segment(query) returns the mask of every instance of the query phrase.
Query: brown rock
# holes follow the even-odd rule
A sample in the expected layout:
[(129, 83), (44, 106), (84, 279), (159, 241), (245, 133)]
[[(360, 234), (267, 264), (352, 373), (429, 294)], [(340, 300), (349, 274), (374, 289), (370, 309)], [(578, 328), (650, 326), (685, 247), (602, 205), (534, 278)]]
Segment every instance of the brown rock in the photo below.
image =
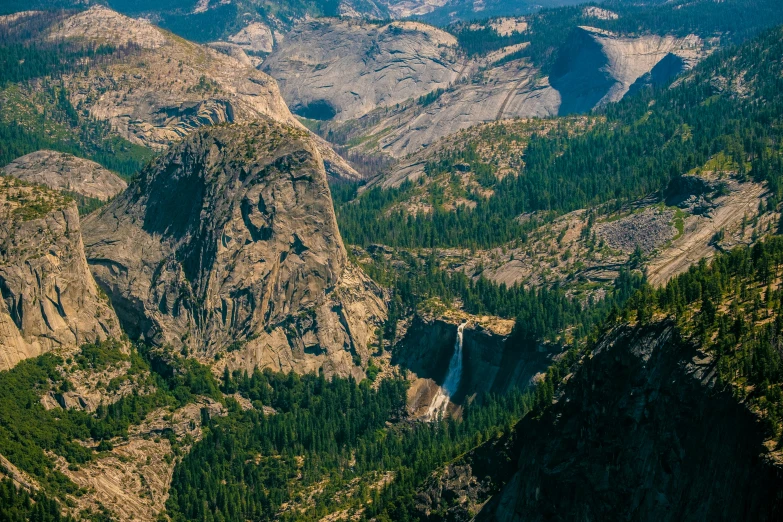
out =
[(121, 335), (119, 323), (107, 299), (102, 296), (91, 275), (84, 255), (78, 213), (75, 203), (58, 193), (5, 176), (0, 178), (0, 289), (3, 297), (0, 301), (0, 370), (9, 369), (20, 361), (58, 348), (69, 349), (83, 343)]
[(348, 261), (337, 226), (321, 157), (308, 132), (264, 120), (254, 124), (217, 127), (195, 133), (154, 162), (127, 191), (101, 211), (86, 218), (88, 260), (100, 285), (108, 292), (129, 335), (188, 350), (202, 359), (213, 360), (217, 354), (228, 353), (224, 363), (233, 368), (267, 367), (305, 372), (323, 368), (325, 373), (360, 376), (369, 356), (366, 348), (386, 311), (378, 288)]

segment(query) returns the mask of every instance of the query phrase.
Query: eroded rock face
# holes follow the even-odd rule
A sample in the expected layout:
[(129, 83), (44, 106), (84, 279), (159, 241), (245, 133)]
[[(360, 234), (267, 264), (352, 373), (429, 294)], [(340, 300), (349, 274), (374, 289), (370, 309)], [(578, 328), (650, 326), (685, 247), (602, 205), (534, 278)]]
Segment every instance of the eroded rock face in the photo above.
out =
[(378, 107), (388, 107), (439, 88), (445, 88), (459, 76), (462, 64), (456, 52), (456, 39), (448, 33), (424, 24), (412, 22), (395, 22), (380, 26), (357, 21), (331, 19), (307, 22), (296, 27), (279, 47), (264, 63), (264, 70), (279, 82), (283, 96), (295, 113), (311, 118), (325, 120), (336, 118), (341, 121), (361, 116)]
[(268, 53), (272, 52), (274, 44), (274, 37), (271, 29), (266, 24), (259, 22), (253, 22), (248, 25), (235, 34), (229, 37), (228, 41), (239, 46), (243, 49), (247, 51)]
[(455, 405), (461, 404), (465, 397), (478, 393), (506, 393), (513, 388), (524, 389), (530, 385), (537, 374), (545, 371), (550, 364), (553, 354), (537, 345), (521, 345), (510, 336), (513, 322), (496, 318), (464, 315), (451, 317), (445, 316), (434, 317), (427, 314), (416, 314), (404, 337), (395, 347), (392, 362), (409, 370), (414, 377), (408, 396), (408, 406), (414, 416), (424, 415), (439, 385), (443, 384), (454, 348), (458, 325), (467, 320), (467, 325), (463, 331), (463, 356), (462, 373), (458, 389), (452, 399)]
[[(390, 55), (384, 54), (384, 47), (375, 47), (374, 41), (352, 36), (340, 23), (359, 33), (362, 26), (355, 22), (321, 22), (299, 26), (298, 41), (290, 41), (269, 57), (266, 70), (280, 81), (283, 94), (294, 111), (306, 116), (334, 120), (327, 126), (332, 135), (341, 137), (349, 147), (366, 154), (383, 154), (399, 159), (437, 145), (438, 140), (477, 124), (512, 118), (545, 118), (561, 114), (584, 113), (638, 91), (648, 85), (664, 85), (681, 72), (690, 68), (704, 56), (703, 42), (697, 37), (655, 36), (627, 37), (588, 27), (577, 28), (559, 51), (559, 58), (550, 77), (545, 76), (528, 58), (513, 59), (528, 43), (519, 43), (473, 59), (452, 60), (442, 49), (418, 45), (415, 56), (405, 49), (407, 33), (396, 36), (396, 42), (383, 44), (390, 49), (398, 46), (402, 49)], [(377, 98), (375, 91), (363, 86), (371, 80), (371, 86), (388, 84), (390, 78), (398, 78), (402, 87), (392, 85), (393, 95)], [(500, 19), (491, 25), (502, 32), (523, 30), (524, 20)], [(432, 76), (444, 66), (458, 72), (444, 80)], [(312, 40), (316, 42), (316, 53), (305, 46)], [(354, 65), (343, 64), (342, 56), (350, 56)], [(428, 58), (435, 65), (422, 68)], [(426, 102), (418, 100), (425, 94), (431, 95)], [(373, 75), (382, 77), (380, 83)], [(397, 63), (404, 56), (405, 62)]]
[(560, 115), (587, 112), (595, 107), (620, 100), (631, 90), (636, 91), (644, 84), (662, 85), (673, 79), (676, 75), (692, 67), (702, 56), (703, 42), (696, 36), (681, 38), (670, 36), (647, 35), (638, 37), (626, 37), (592, 27), (580, 27), (573, 32), (561, 50), (550, 77), (550, 83), (559, 93), (562, 100), (559, 110)]
[[(90, 68), (88, 73), (67, 74), (59, 78), (67, 89), (72, 104), (88, 112), (92, 118), (108, 121), (115, 132), (134, 143), (160, 150), (203, 127), (228, 123), (254, 121), (265, 116), (288, 125), (301, 126), (288, 109), (274, 80), (256, 69), (252, 61), (240, 47), (217, 50), (187, 41), (157, 27), (145, 20), (133, 19), (101, 6), (93, 6), (87, 10), (68, 16), (60, 22), (55, 23), (40, 35), (41, 39), (87, 42), (97, 45), (111, 44), (117, 48), (116, 56)], [(318, 146), (332, 176), (345, 179), (357, 179), (361, 176), (322, 140), (317, 140)], [(34, 14), (22, 20), (37, 31)], [(13, 19), (0, 19), (0, 24), (21, 23)]]
[(453, 464), (446, 467), (428, 480), (416, 497), (416, 509), (428, 518), (437, 513), (434, 517), (456, 522), (467, 522), (471, 520), (471, 507), (475, 508), (481, 498), (486, 497), (489, 485), (479, 480), (469, 464)]
[(644, 328), (621, 327), (608, 334), (565, 386), (564, 394), (540, 417), (523, 419), (515, 429), (519, 449), (518, 469), (502, 491), (490, 501), (475, 520), (511, 521), (568, 520), (779, 520), (783, 503), (779, 493), (783, 484), (783, 470), (763, 457), (766, 434), (760, 422), (727, 391), (716, 385), (716, 363), (709, 356), (679, 342), (673, 325), (667, 321)]
[(143, 20), (135, 20), (100, 6), (96, 6), (70, 17), (50, 30), (50, 38), (80, 39), (129, 47), (128, 54), (123, 60), (92, 69), (88, 75), (78, 74), (65, 78), (74, 106), (80, 105), (86, 108), (93, 117), (108, 120), (119, 133), (132, 142), (155, 148), (162, 148), (202, 126), (254, 119), (260, 116), (267, 116), (280, 121), (293, 124), (294, 120), (280, 95), (273, 79), (232, 57), (176, 37)]
[(313, 371), (323, 367), (326, 374), (361, 375), (361, 366), (368, 361), (367, 345), (386, 311), (378, 289), (359, 271), (350, 266), (337, 227), (321, 157), (308, 132), (265, 120), (258, 123), (200, 130), (156, 160), (124, 194), (85, 221), (88, 260), (100, 285), (108, 292), (129, 335), (188, 350), (201, 358), (213, 360), (215, 355), (229, 353), (222, 363), (234, 368), (270, 367), (278, 370)]
[(106, 297), (102, 296), (91, 275), (84, 254), (77, 205), (60, 194), (40, 187), (23, 183), (9, 176), (0, 177), (0, 293), (0, 370), (10, 369), (20, 361), (56, 349), (71, 349), (83, 343), (119, 336), (121, 332), (118, 321)]
[(95, 162), (76, 157), (72, 155), (48, 150), (42, 150), (18, 158), (1, 169), (6, 174), (28, 182), (45, 185), (56, 190), (64, 190), (77, 193), (90, 198), (95, 198), (105, 201), (120, 193), (127, 187), (127, 183), (118, 176)]
[[(202, 423), (207, 412), (209, 418), (227, 414), (225, 407), (209, 398), (201, 398), (198, 402), (188, 404), (173, 411), (162, 408), (151, 412), (142, 423), (131, 427), (127, 439), (115, 440), (113, 450), (101, 453), (97, 458), (74, 469), (62, 456), (55, 459), (56, 468), (84, 490), (82, 495), (71, 497), (75, 513), (88, 509), (94, 510), (96, 505), (102, 505), (109, 509), (115, 520), (125, 521), (140, 520), (155, 520), (157, 515), (165, 508), (177, 460), (167, 434), (173, 432), (181, 442), (186, 436), (195, 443), (203, 437)], [(191, 443), (179, 448), (179, 454), (186, 453), (191, 449)]]
[(429, 147), (436, 147), (439, 140), (459, 131), (481, 123), (517, 117), (537, 117), (544, 118), (556, 115), (560, 104), (560, 95), (550, 86), (547, 77), (539, 77), (539, 71), (531, 66), (527, 60), (521, 59), (488, 68), (481, 75), (459, 83), (438, 97), (436, 101), (425, 106), (415, 103), (381, 114), (377, 111), (358, 121), (358, 126), (367, 125), (366, 134), (378, 138), (361, 145), (370, 153), (374, 149), (396, 158), (401, 158)]

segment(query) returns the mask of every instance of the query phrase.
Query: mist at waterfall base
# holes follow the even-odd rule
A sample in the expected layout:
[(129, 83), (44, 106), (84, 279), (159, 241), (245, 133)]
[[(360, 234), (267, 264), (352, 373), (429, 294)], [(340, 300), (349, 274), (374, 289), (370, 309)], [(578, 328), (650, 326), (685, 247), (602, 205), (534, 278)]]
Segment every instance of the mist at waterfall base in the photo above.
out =
[(451, 398), (456, 392), (459, 386), (461, 380), (463, 359), (462, 355), (463, 339), (463, 330), (467, 323), (463, 323), (458, 326), (454, 350), (443, 385), (439, 387), (438, 391), (430, 404), (427, 412), (424, 417), (426, 421), (433, 420), (441, 415), (445, 415)]

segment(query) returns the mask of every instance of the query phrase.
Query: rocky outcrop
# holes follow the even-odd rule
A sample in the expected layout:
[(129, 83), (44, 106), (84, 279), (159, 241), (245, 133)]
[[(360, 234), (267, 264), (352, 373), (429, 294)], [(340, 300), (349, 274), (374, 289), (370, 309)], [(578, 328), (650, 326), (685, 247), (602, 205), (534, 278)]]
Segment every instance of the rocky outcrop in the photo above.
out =
[(523, 419), (515, 429), (520, 448), (517, 471), (499, 494), (477, 515), (476, 520), (510, 521), (567, 520), (776, 520), (781, 517), (783, 469), (764, 457), (766, 435), (759, 420), (716, 382), (715, 360), (678, 340), (674, 326), (667, 321), (644, 328), (619, 327), (604, 337), (581, 367), (570, 378), (557, 402), (541, 415)]
[(475, 509), (488, 494), (489, 489), (487, 481), (480, 481), (469, 464), (451, 464), (429, 479), (421, 489), (416, 498), (416, 509), (425, 516), (425, 520), (432, 518), (453, 521), (468, 522), (472, 517), (472, 513)]
[(438, 140), (477, 124), (516, 117), (550, 117), (557, 114), (560, 101), (559, 95), (527, 60), (520, 59), (486, 69), (480, 75), (459, 83), (439, 96), (434, 102), (426, 105), (412, 103), (382, 114), (378, 111), (358, 121), (355, 125), (360, 133), (373, 138), (364, 140), (355, 139), (366, 152), (382, 152), (398, 159), (436, 145)]
[(95, 198), (105, 202), (115, 196), (126, 188), (127, 184), (123, 179), (94, 162), (63, 153), (46, 150), (42, 150), (18, 158), (1, 169), (6, 174), (28, 182), (45, 185), (53, 189), (73, 192), (89, 198)]
[(595, 228), (596, 237), (604, 240), (609, 248), (629, 254), (639, 248), (644, 255), (650, 255), (657, 249), (665, 245), (677, 236), (678, 232), (674, 225), (675, 214), (671, 210), (652, 207), (619, 219), (608, 221), (598, 224)]
[(308, 132), (269, 121), (218, 127), (197, 132), (156, 160), (124, 194), (85, 221), (88, 260), (98, 282), (109, 294), (127, 333), (158, 344), (168, 344), (214, 362), (216, 356), (232, 368), (270, 367), (278, 370), (307, 372), (322, 368), (327, 375), (362, 375), (361, 367), (368, 361), (367, 346), (386, 310), (379, 291), (362, 273), (349, 264), (337, 227), (321, 157)]
[[(94, 6), (89, 9), (69, 16), (48, 28), (40, 38), (98, 45), (111, 44), (117, 49), (114, 54), (100, 59), (85, 73), (67, 74), (57, 78), (66, 87), (72, 104), (97, 119), (108, 121), (114, 131), (134, 143), (161, 150), (202, 127), (227, 123), (254, 121), (265, 116), (289, 125), (301, 126), (288, 109), (274, 80), (257, 69), (241, 48), (214, 49), (187, 41), (157, 27), (145, 20), (129, 18), (102, 6)], [(330, 174), (341, 178), (357, 179), (361, 176), (320, 139), (317, 144), (328, 162)], [(41, 30), (32, 15), (26, 19), (31, 31)]]
[(638, 90), (643, 83), (661, 85), (671, 81), (676, 75), (693, 66), (701, 58), (703, 46), (701, 39), (695, 36), (680, 38), (669, 36), (647, 35), (636, 37), (626, 37), (603, 30), (589, 27), (579, 27), (573, 31), (568, 40), (561, 49), (550, 76), (550, 83), (559, 92), (561, 99), (559, 114), (583, 113), (602, 105), (622, 99), (631, 89)]
[[(514, 58), (527, 43), (520, 43), (465, 62), (458, 75), (441, 92), (433, 82), (428, 90), (419, 93), (398, 91), (409, 99), (401, 104), (376, 103), (376, 110), (367, 112), (366, 93), (360, 98), (349, 95), (354, 85), (363, 83), (365, 76), (349, 82), (336, 75), (320, 79), (319, 62), (328, 63), (325, 57), (297, 69), (289, 62), (268, 69), (273, 76), (286, 79), (281, 83), (284, 95), (292, 107), (301, 100), (311, 103), (321, 100), (337, 115), (327, 127), (332, 136), (340, 136), (347, 145), (365, 154), (381, 153), (398, 159), (438, 145), (438, 140), (477, 124), (512, 118), (550, 117), (560, 114), (583, 113), (642, 89), (648, 85), (664, 85), (681, 72), (693, 66), (703, 55), (703, 42), (695, 37), (653, 36), (626, 37), (584, 26), (575, 30), (561, 49), (551, 75), (547, 77), (527, 58)], [(502, 18), (491, 25), (495, 30), (504, 32), (522, 30), (525, 21)], [(320, 41), (342, 40), (330, 27), (320, 29)], [(427, 85), (426, 76), (415, 69), (406, 73), (422, 87)], [(417, 95), (432, 93), (426, 103), (419, 102)], [(372, 52), (371, 46), (365, 45), (362, 50)]]
[[(165, 507), (177, 461), (176, 455), (186, 454), (190, 449), (191, 445), (202, 438), (204, 418), (226, 415), (225, 407), (209, 398), (202, 398), (173, 411), (168, 408), (161, 408), (150, 413), (141, 424), (130, 427), (128, 437), (114, 439), (112, 449), (99, 454), (93, 459), (81, 466), (72, 466), (62, 457), (54, 458), (57, 469), (82, 489), (79, 495), (69, 497), (74, 514), (85, 510), (95, 510), (96, 506), (103, 506), (112, 514), (112, 519), (124, 522), (138, 520), (146, 521), (154, 520)], [(185, 442), (177, 448), (171, 446), (170, 434), (175, 435), (180, 442)]]
[(296, 27), (278, 48), (264, 63), (264, 70), (278, 81), (283, 95), (294, 113), (305, 117), (324, 120), (335, 119), (343, 121), (361, 116), (378, 107), (389, 107), (408, 99), (417, 97), (439, 88), (445, 88), (457, 79), (463, 65), (456, 52), (456, 39), (446, 32), (424, 24), (411, 22), (395, 22), (384, 25), (371, 24), (352, 20), (330, 19), (306, 22)]
[(271, 53), (274, 45), (274, 38), (272, 30), (266, 24), (259, 22), (254, 22), (249, 24), (235, 34), (229, 37), (228, 41), (239, 46), (246, 51), (258, 53)]
[(516, 471), (516, 460), (521, 450), (520, 443), (521, 438), (517, 432), (512, 431), (497, 438), (493, 438), (459, 457), (452, 462), (435, 472), (418, 488), (415, 505), (424, 520), (433, 521), (446, 520), (450, 522), (470, 522), (489, 499), (506, 485)]
[(129, 47), (128, 55), (121, 61), (94, 68), (86, 75), (80, 74), (65, 78), (74, 106), (82, 106), (95, 118), (108, 120), (119, 133), (131, 141), (147, 146), (161, 148), (202, 126), (254, 119), (264, 115), (290, 124), (294, 121), (272, 79), (249, 66), (244, 66), (232, 57), (176, 37), (143, 20), (136, 20), (99, 6), (71, 16), (50, 31), (50, 38), (78, 39)]
[(673, 178), (669, 183), (664, 193), (666, 205), (675, 206), (695, 214), (705, 214), (717, 206), (715, 202), (716, 196), (725, 195), (728, 191), (728, 184), (696, 175), (687, 174)]
[(0, 308), (0, 370), (12, 369), (19, 361), (56, 349), (71, 349), (82, 343), (120, 336), (119, 323), (107, 299), (99, 290), (89, 271), (83, 249), (80, 223), (76, 204), (56, 192), (22, 182), (9, 176), (0, 177)]

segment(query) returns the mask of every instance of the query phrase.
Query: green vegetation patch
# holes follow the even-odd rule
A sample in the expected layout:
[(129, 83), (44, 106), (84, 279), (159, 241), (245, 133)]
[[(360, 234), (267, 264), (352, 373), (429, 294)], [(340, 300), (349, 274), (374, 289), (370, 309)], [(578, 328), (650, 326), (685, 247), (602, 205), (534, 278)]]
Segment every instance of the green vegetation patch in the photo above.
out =
[[(392, 205), (404, 199), (410, 186), (384, 190), (377, 188), (363, 192), (355, 202), (335, 205), (341, 232), (348, 243), (363, 246), (379, 243), (395, 247), (414, 248), (449, 247), (490, 248), (524, 237), (531, 230), (518, 222), (519, 215), (532, 212), (551, 212), (560, 214), (613, 201), (618, 207), (664, 189), (673, 178), (707, 164), (718, 151), (727, 151), (742, 170), (753, 175), (754, 180), (767, 183), (773, 194), (773, 206), (783, 197), (783, 160), (777, 151), (783, 136), (783, 90), (780, 85), (783, 65), (776, 57), (783, 55), (783, 36), (780, 29), (773, 29), (741, 47), (717, 51), (689, 73), (689, 80), (667, 89), (650, 89), (605, 108), (605, 120), (598, 120), (583, 133), (572, 133), (566, 128), (556, 127), (530, 135), (520, 166), (495, 183), (482, 172), (483, 185), (493, 183), (491, 197), (475, 199), (475, 208), (459, 207), (452, 212), (436, 208), (428, 214), (407, 212)], [(449, 158), (445, 158), (428, 166), (429, 172), (438, 172), (451, 167)], [(726, 86), (716, 95), (715, 76), (725, 79)], [(744, 87), (741, 96), (730, 87), (738, 82)], [(690, 139), (682, 139), (684, 129), (692, 129)], [(699, 102), (712, 97), (714, 102), (706, 105)]]
[(146, 348), (125, 353), (118, 341), (110, 340), (99, 343), (86, 344), (73, 358), (79, 368), (98, 370), (128, 359), (131, 364), (123, 379), (133, 380), (136, 390), (150, 389), (155, 391), (146, 395), (135, 393), (125, 396), (113, 404), (99, 406), (95, 413), (72, 409), (45, 409), (40, 401), (43, 395), (65, 393), (73, 388), (62, 370), (64, 360), (51, 353), (23, 361), (9, 371), (0, 372), (0, 445), (3, 455), (13, 464), (37, 480), (47, 494), (63, 499), (68, 494), (79, 494), (78, 487), (56, 469), (47, 452), (64, 457), (70, 465), (77, 466), (90, 462), (103, 447), (97, 443), (117, 437), (127, 437), (129, 426), (139, 424), (152, 411), (161, 407), (179, 407), (193, 401), (198, 396), (210, 396), (221, 399), (217, 385), (208, 368), (193, 360), (184, 360), (174, 357), (165, 358)]

